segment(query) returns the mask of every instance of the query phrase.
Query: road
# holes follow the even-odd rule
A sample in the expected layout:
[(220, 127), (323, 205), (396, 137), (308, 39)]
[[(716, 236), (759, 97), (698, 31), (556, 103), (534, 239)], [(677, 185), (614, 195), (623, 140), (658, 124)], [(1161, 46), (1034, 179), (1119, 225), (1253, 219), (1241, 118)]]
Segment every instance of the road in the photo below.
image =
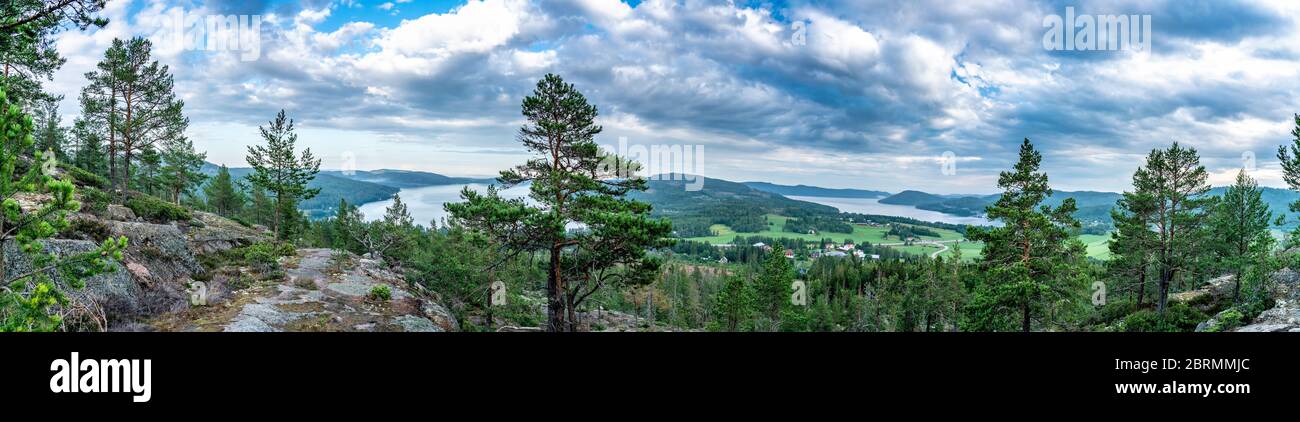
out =
[[(945, 244), (959, 242), (961, 239), (951, 239), (949, 240), (927, 241), (920, 241), (912, 243), (912, 245), (917, 245), (932, 244), (939, 245), (942, 249), (931, 254), (930, 257), (934, 258), (947, 251), (950, 248)], [(902, 242), (898, 242), (896, 243), (884, 243), (872, 244), (878, 246), (906, 246), (906, 243)]]

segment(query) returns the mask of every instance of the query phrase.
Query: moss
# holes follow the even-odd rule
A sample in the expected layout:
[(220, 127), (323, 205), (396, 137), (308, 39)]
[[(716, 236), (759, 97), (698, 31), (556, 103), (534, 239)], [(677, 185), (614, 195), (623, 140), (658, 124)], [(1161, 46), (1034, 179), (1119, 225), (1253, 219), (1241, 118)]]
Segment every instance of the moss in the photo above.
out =
[(96, 188), (87, 186), (78, 189), (77, 192), (80, 193), (82, 200), (82, 210), (88, 213), (101, 216), (105, 214), (111, 201), (110, 196), (105, 192)]
[(138, 216), (154, 222), (187, 221), (193, 219), (189, 210), (185, 208), (146, 194), (135, 194), (125, 205), (129, 208)]
[(79, 185), (101, 189), (108, 189), (110, 183), (108, 179), (102, 176), (90, 172), (77, 166), (65, 163), (61, 163), (59, 166), (67, 174), (72, 177), (73, 181)]

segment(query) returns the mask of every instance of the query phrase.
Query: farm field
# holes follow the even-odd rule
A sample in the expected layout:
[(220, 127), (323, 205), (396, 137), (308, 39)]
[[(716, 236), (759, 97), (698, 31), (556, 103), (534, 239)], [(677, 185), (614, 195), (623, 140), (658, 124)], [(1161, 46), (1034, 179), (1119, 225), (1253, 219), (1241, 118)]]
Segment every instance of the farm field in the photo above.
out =
[[(885, 236), (889, 229), (885, 227), (874, 227), (862, 225), (855, 225), (853, 234), (825, 232), (812, 235), (805, 233), (797, 233), (781, 231), (788, 217), (771, 214), (767, 214), (768, 229), (761, 232), (751, 233), (738, 233), (725, 225), (717, 224), (710, 227), (716, 235), (701, 237), (689, 238), (689, 240), (707, 242), (714, 244), (731, 243), (737, 235), (746, 236), (764, 236), (762, 237), (801, 239), (809, 241), (817, 241), (827, 238), (840, 242), (849, 239), (856, 243), (867, 242), (874, 244), (887, 243), (898, 243), (902, 241), (895, 237), (886, 239)], [(929, 228), (940, 234), (940, 237), (923, 237), (927, 240), (949, 240), (963, 238), (960, 233), (950, 230), (935, 228)]]
[[(717, 224), (710, 227), (716, 235), (692, 238), (688, 240), (720, 244), (732, 242), (737, 235), (800, 239), (807, 241), (818, 241), (826, 237), (840, 243), (848, 238), (856, 243), (867, 242), (873, 244), (900, 243), (896, 237), (885, 238), (888, 227), (874, 227), (855, 224), (853, 233), (819, 233), (814, 235), (781, 231), (788, 217), (772, 214), (767, 215), (768, 229), (761, 232), (751, 233), (738, 233), (725, 225)], [(1085, 234), (1078, 237), (1085, 244), (1089, 257), (1107, 261), (1111, 255), (1107, 244), (1111, 235), (1097, 235)], [(940, 250), (939, 246), (928, 244), (915, 244), (906, 246), (890, 246), (906, 253), (928, 255)], [(961, 242), (962, 260), (972, 261), (979, 257), (983, 246), (982, 242)], [(944, 229), (928, 227), (938, 233), (940, 237), (924, 237), (923, 240), (946, 240), (961, 239), (962, 235), (955, 231)]]

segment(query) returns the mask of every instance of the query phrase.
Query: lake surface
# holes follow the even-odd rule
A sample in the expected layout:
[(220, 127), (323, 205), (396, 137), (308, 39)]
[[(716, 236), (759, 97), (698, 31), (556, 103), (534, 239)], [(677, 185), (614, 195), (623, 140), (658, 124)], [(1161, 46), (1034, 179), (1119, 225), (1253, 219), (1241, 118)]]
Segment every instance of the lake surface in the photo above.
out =
[(997, 225), (983, 217), (966, 217), (919, 209), (911, 206), (879, 203), (878, 199), (850, 198), (811, 197), (801, 196), (788, 196), (788, 198), (831, 206), (843, 212), (906, 217), (928, 222), (937, 222), (953, 224), (980, 225)]
[[(982, 217), (962, 217), (903, 205), (881, 204), (878, 199), (789, 196), (789, 198), (831, 206), (843, 212), (907, 217), (928, 222), (939, 222), (953, 224), (988, 225), (997, 225)], [(448, 216), (443, 207), (446, 202), (461, 202), (460, 191), (467, 186), (478, 192), (486, 192), (487, 184), (458, 184), (456, 185), (443, 185), (401, 189), (398, 194), (407, 205), (411, 215), (417, 224), (428, 226), (431, 221), (438, 221), (440, 226)], [(386, 209), (392, 204), (392, 199), (362, 204), (359, 209), (368, 222), (382, 218)], [(501, 196), (508, 198), (526, 197), (530, 189), (526, 185), (500, 191)]]
[[(400, 189), (398, 194), (407, 206), (409, 212), (416, 223), (428, 227), (430, 222), (435, 221), (441, 226), (448, 216), (443, 207), (444, 202), (461, 202), (460, 191), (467, 186), (481, 193), (486, 192), (487, 184), (458, 184), (456, 185), (442, 185)], [(393, 202), (389, 200), (366, 203), (358, 208), (368, 222), (382, 218), (386, 210)], [(500, 196), (507, 198), (525, 197), (528, 193), (528, 186), (518, 186), (510, 189), (499, 191)]]

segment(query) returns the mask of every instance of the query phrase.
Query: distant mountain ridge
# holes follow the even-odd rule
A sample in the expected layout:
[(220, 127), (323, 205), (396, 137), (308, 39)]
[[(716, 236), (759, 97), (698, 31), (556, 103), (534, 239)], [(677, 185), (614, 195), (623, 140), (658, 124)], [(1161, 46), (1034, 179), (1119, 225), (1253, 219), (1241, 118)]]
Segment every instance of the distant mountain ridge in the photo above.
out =
[[(357, 205), (389, 199), (403, 188), (455, 184), (482, 183), (492, 183), (495, 179), (484, 179), (451, 177), (429, 172), (382, 169), (381, 170), (346, 172), (335, 170), (321, 171), (307, 186), (322, 189), (318, 195), (299, 204), (299, 208), (310, 217), (319, 218), (331, 215), (341, 199), (352, 205)], [(253, 170), (248, 167), (230, 167), (229, 171), (234, 181), (241, 181)], [(210, 176), (217, 174), (219, 166), (212, 163), (205, 163), (200, 171)]]
[(880, 191), (840, 188), (825, 188), (800, 184), (796, 185), (782, 185), (765, 182), (754, 182), (742, 182), (742, 184), (761, 191), (788, 196), (823, 197), (832, 198), (862, 198), (867, 199), (887, 197), (891, 193)]
[(447, 176), (435, 173), (418, 171), (384, 169), (365, 171), (348, 171), (332, 170), (322, 171), (321, 174), (326, 174), (364, 182), (399, 188), (409, 188), (440, 185), (481, 183), (490, 184), (495, 182), (495, 178), (472, 178)]

